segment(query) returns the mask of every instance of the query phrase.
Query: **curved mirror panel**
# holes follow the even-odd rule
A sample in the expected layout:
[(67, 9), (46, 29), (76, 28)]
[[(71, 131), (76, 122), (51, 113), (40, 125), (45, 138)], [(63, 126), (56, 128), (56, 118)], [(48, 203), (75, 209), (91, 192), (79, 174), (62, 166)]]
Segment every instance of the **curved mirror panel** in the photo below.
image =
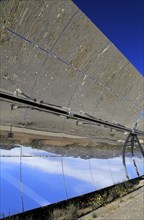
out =
[(77, 7), (73, 2), (64, 0), (58, 1), (45, 0), (41, 1), (20, 1), (0, 1), (0, 49), (1, 53), (0, 70), (0, 201), (0, 218), (56, 203), (92, 192), (144, 175), (143, 165), (144, 161), (143, 144), (143, 78), (131, 64), (103, 34)]
[(6, 155), (0, 157), (0, 218), (1, 218), (15, 214), (22, 212), (23, 212), (21, 188), (20, 183), (20, 157), (10, 156), (12, 157), (7, 156), (8, 154), (7, 150), (3, 150), (2, 155)]
[(67, 191), (67, 196), (68, 198), (72, 198), (78, 196), (94, 191), (95, 188), (94, 187), (92, 180), (91, 174), (90, 172), (89, 161), (84, 159), (78, 158), (73, 158), (69, 157), (63, 159), (64, 174), (64, 178)]

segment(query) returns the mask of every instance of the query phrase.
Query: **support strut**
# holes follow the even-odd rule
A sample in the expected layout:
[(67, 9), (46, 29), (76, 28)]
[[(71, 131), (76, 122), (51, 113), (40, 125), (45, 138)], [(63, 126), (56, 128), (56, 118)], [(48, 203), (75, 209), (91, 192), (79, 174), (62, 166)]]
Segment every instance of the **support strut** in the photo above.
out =
[(127, 178), (130, 179), (129, 176), (127, 169), (125, 154), (126, 154), (126, 149), (127, 147), (131, 147), (131, 151), (133, 163), (135, 168), (135, 170), (138, 176), (140, 176), (135, 160), (134, 155), (134, 148), (135, 146), (139, 148), (143, 158), (144, 158), (144, 151), (140, 142), (136, 133), (130, 133), (126, 139), (126, 140), (123, 147), (122, 154), (122, 158), (125, 171), (126, 175)]

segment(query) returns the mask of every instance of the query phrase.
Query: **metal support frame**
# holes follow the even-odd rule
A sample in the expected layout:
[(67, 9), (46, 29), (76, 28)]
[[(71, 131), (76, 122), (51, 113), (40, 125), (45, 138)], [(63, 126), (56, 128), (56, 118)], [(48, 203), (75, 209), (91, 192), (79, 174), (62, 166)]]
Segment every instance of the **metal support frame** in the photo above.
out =
[[(122, 152), (122, 159), (126, 174), (126, 176), (129, 180), (129, 176), (127, 170), (125, 156), (126, 151), (126, 147), (129, 146), (131, 147), (131, 151), (133, 162), (137, 175), (140, 176), (135, 160), (134, 155), (134, 146), (138, 146), (142, 154), (142, 155), (144, 159), (144, 151), (138, 138), (138, 135), (144, 135), (144, 132), (140, 130), (136, 129), (136, 126), (132, 129), (118, 123), (114, 123), (107, 121), (102, 120), (92, 116), (82, 111), (80, 113), (76, 113), (65, 107), (51, 104), (52, 103), (47, 103), (47, 104), (42, 101), (39, 101), (39, 102), (35, 99), (33, 99), (23, 93), (21, 90), (17, 89), (15, 93), (19, 93), (25, 97), (18, 97), (18, 94), (14, 95), (11, 94), (6, 92), (0, 91), (0, 98), (1, 100), (10, 102), (11, 106), (11, 110), (13, 110), (19, 108), (30, 108), (33, 110), (43, 111), (47, 113), (53, 114), (57, 116), (62, 116), (68, 119), (70, 119), (75, 120), (77, 125), (80, 123), (85, 124), (89, 124), (98, 126), (103, 125), (103, 126), (112, 129), (110, 130), (114, 130), (122, 132), (128, 132), (129, 134), (124, 144)], [(19, 106), (18, 103), (24, 104), (24, 106)]]
[(9, 132), (8, 133), (8, 138), (13, 138), (14, 135), (12, 131), (12, 123), (11, 123)]
[(126, 162), (125, 157), (126, 149), (127, 147), (131, 147), (131, 151), (133, 163), (136, 171), (137, 175), (140, 176), (135, 160), (134, 155), (134, 147), (137, 146), (139, 147), (141, 153), (143, 158), (144, 158), (144, 151), (140, 142), (136, 133), (130, 133), (126, 139), (126, 140), (123, 147), (122, 154), (123, 165), (124, 165), (126, 176), (129, 180), (130, 179), (128, 174)]
[(132, 132), (139, 135), (144, 135), (144, 132), (140, 130), (136, 129), (132, 129), (127, 127), (123, 125), (118, 123), (114, 123), (97, 118), (90, 115), (82, 111), (83, 113), (84, 114), (73, 112), (72, 110), (62, 106), (54, 105), (50, 103), (45, 104), (44, 102), (40, 101), (39, 102), (35, 99), (29, 98), (29, 96), (25, 95), (21, 90), (17, 89), (17, 93), (18, 92), (25, 97), (9, 94), (11, 93), (0, 91), (0, 100), (7, 101), (9, 101), (11, 104), (11, 110), (17, 109), (22, 107), (16, 104), (19, 103), (26, 105), (27, 106), (23, 106), (23, 107), (28, 108), (30, 108), (34, 110), (43, 111), (48, 113), (53, 114), (57, 116), (62, 116), (66, 118), (66, 119), (70, 119), (75, 120), (77, 125), (80, 124), (77, 122), (92, 124), (98, 126), (102, 125), (103, 126), (107, 128), (110, 128), (117, 131), (122, 132), (127, 132), (132, 133)]

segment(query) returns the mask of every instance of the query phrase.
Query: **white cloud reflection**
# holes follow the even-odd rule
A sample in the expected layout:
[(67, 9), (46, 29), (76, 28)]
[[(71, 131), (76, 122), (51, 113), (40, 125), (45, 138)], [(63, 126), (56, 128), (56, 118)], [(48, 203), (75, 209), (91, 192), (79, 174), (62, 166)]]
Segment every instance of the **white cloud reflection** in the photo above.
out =
[[(86, 160), (78, 158), (74, 158), (70, 157), (66, 158), (56, 157), (25, 157), (28, 156), (32, 156), (41, 154), (47, 154), (47, 156), (55, 156), (55, 154), (49, 153), (45, 151), (32, 149), (31, 147), (23, 147), (23, 152), (25, 156), (22, 159), (22, 163), (23, 167), (25, 166), (30, 167), (45, 173), (54, 174), (62, 174), (62, 164), (64, 168), (64, 172), (65, 176), (67, 176), (84, 181), (88, 182), (92, 182), (92, 176), (96, 184), (102, 186), (113, 184), (114, 181), (118, 182), (122, 180), (126, 180), (126, 178), (124, 168), (122, 163), (122, 159), (121, 157), (117, 157), (108, 159), (94, 159)], [(16, 163), (19, 167), (19, 162), (18, 158), (14, 158), (1, 157), (1, 162), (10, 163)], [(14, 153), (16, 154), (21, 150), (18, 148), (13, 148), (10, 152), (6, 150), (1, 150), (1, 155), (5, 154), (5, 157), (8, 153), (14, 155)], [(132, 164), (132, 160), (130, 158), (126, 158), (126, 162), (128, 166)], [(142, 160), (139, 158), (137, 158), (137, 162), (141, 163)], [(91, 173), (90, 171), (91, 168)]]
[[(39, 205), (42, 206), (50, 204), (50, 203), (34, 191), (30, 188), (24, 184), (22, 185), (22, 189), (25, 194), (26, 195), (34, 201)], [(16, 178), (10, 173), (8, 171), (4, 170), (3, 175), (0, 177), (2, 178), (12, 185), (15, 188), (20, 191), (20, 181)]]
[[(16, 172), (16, 169), (19, 173), (21, 168), (22, 178), (23, 179), (29, 178), (28, 182), (33, 182), (35, 181), (33, 173), (39, 178), (41, 177), (44, 182), (43, 186), (49, 187), (49, 184), (54, 188), (53, 191), (58, 190), (63, 191), (62, 187), (59, 188), (59, 184), (65, 184), (61, 181), (65, 181), (66, 186), (68, 193), (72, 197), (86, 193), (106, 187), (126, 180), (125, 171), (122, 162), (122, 158), (118, 157), (107, 159), (96, 159), (96, 158), (85, 160), (80, 158), (64, 157), (56, 157), (56, 155), (43, 151), (35, 150), (29, 147), (23, 147), (22, 149), (25, 156), (20, 158), (19, 156), (14, 157), (20, 152), (20, 148), (15, 148), (10, 151), (8, 150), (1, 150), (1, 155), (5, 155), (5, 157), (1, 157), (1, 178), (10, 183), (15, 188), (20, 191), (20, 179), (14, 177), (13, 172)], [(28, 185), (22, 183), (22, 193), (23, 193), (38, 204), (40, 206), (47, 205), (51, 203), (41, 196), (41, 185), (39, 190), (35, 191), (31, 188), (32, 184)], [(134, 169), (131, 158), (126, 157), (126, 162), (128, 166), (129, 172)], [(49, 157), (38, 157), (39, 153), (45, 156), (46, 152)], [(142, 163), (142, 159), (138, 158), (137, 159), (138, 164), (139, 162), (139, 167)], [(53, 180), (53, 176), (55, 176), (55, 180), (57, 181), (54, 186)], [(35, 155), (37, 157), (28, 157)], [(50, 196), (48, 188), (48, 196)], [(64, 199), (62, 196), (60, 201)], [(63, 170), (64, 172), (64, 180), (63, 177)], [(64, 194), (61, 195), (64, 197)], [(11, 155), (11, 157), (7, 156)]]
[[(122, 163), (122, 158), (118, 157), (107, 159), (94, 159), (86, 160), (78, 158), (66, 157), (68, 158), (56, 157), (22, 157), (21, 159), (22, 165), (22, 169), (27, 169), (28, 172), (32, 167), (34, 172), (38, 172), (40, 176), (43, 172), (44, 173), (56, 175), (62, 175), (62, 166), (64, 171), (65, 181), (68, 178), (74, 178), (76, 183), (77, 180), (87, 183), (91, 184), (95, 183), (95, 188), (98, 189), (118, 183), (123, 181), (127, 179), (125, 173), (124, 167)], [(12, 172), (12, 163), (20, 167), (20, 159), (17, 157), (1, 157), (1, 163), (5, 165), (1, 166), (8, 171)], [(35, 150), (29, 147), (30, 148), (23, 147), (23, 151), (27, 156), (36, 154), (40, 150)], [(132, 167), (133, 167), (132, 161), (130, 158), (126, 158), (126, 163)], [(20, 151), (16, 147), (12, 152)], [(141, 158), (137, 158), (137, 162), (141, 162)], [(2, 151), (6, 156), (7, 154), (6, 150)], [(51, 180), (44, 179), (46, 182)], [(54, 155), (55, 154), (50, 154), (50, 156)], [(67, 184), (71, 184), (68, 181)], [(27, 192), (29, 191), (27, 187)]]

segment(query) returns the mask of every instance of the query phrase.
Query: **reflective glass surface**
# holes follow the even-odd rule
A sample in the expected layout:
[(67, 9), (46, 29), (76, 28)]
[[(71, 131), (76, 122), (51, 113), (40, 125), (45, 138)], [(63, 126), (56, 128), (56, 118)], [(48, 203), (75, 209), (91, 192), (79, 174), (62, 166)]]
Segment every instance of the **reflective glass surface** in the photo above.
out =
[[(143, 119), (139, 118), (143, 111), (143, 78), (131, 64), (103, 34), (77, 7), (73, 2), (64, 0), (58, 1), (45, 0), (41, 1), (30, 0), (32, 1), (13, 1), (12, 5), (9, 1), (0, 1), (0, 118), (0, 218), (51, 204), (88, 193), (133, 178), (143, 175), (143, 158), (140, 150), (136, 144), (133, 155), (131, 149), (128, 145), (123, 156), (123, 147), (128, 134), (96, 123), (78, 119), (72, 116), (77, 115), (91, 119), (95, 117), (100, 121), (116, 123), (117, 125), (121, 123), (132, 130), (136, 121), (139, 129), (143, 130)], [(19, 98), (37, 104), (37, 108), (13, 100)], [(39, 108), (40, 103), (48, 107), (52, 107), (55, 111), (49, 112), (45, 109)], [(56, 110), (65, 111), (66, 115), (56, 114)], [(2, 98), (2, 93), (6, 93), (12, 99)], [(143, 148), (143, 137), (138, 137), (141, 142)]]
[[(82, 150), (80, 146), (77, 145), (72, 148), (70, 145), (67, 150), (65, 146), (60, 148), (49, 146), (47, 150), (32, 147), (20, 146), (15, 145), (8, 148), (8, 147), (1, 145), (1, 217), (23, 212), (29, 210), (51, 204), (88, 193), (100, 189), (113, 185), (120, 182), (126, 181), (127, 179), (121, 157), (118, 150), (116, 156), (112, 156), (112, 150), (106, 149), (105, 147), (105, 153), (102, 154), (97, 151), (94, 155), (90, 155), (90, 150), (93, 151), (93, 148)], [(133, 161), (127, 152), (126, 159), (126, 167), (129, 178), (133, 178), (138, 177)], [(135, 160), (138, 172), (142, 175), (144, 174), (142, 167), (142, 159), (139, 154), (135, 154)], [(106, 151), (110, 151), (110, 154), (106, 154)], [(104, 152), (104, 149), (100, 150)]]

